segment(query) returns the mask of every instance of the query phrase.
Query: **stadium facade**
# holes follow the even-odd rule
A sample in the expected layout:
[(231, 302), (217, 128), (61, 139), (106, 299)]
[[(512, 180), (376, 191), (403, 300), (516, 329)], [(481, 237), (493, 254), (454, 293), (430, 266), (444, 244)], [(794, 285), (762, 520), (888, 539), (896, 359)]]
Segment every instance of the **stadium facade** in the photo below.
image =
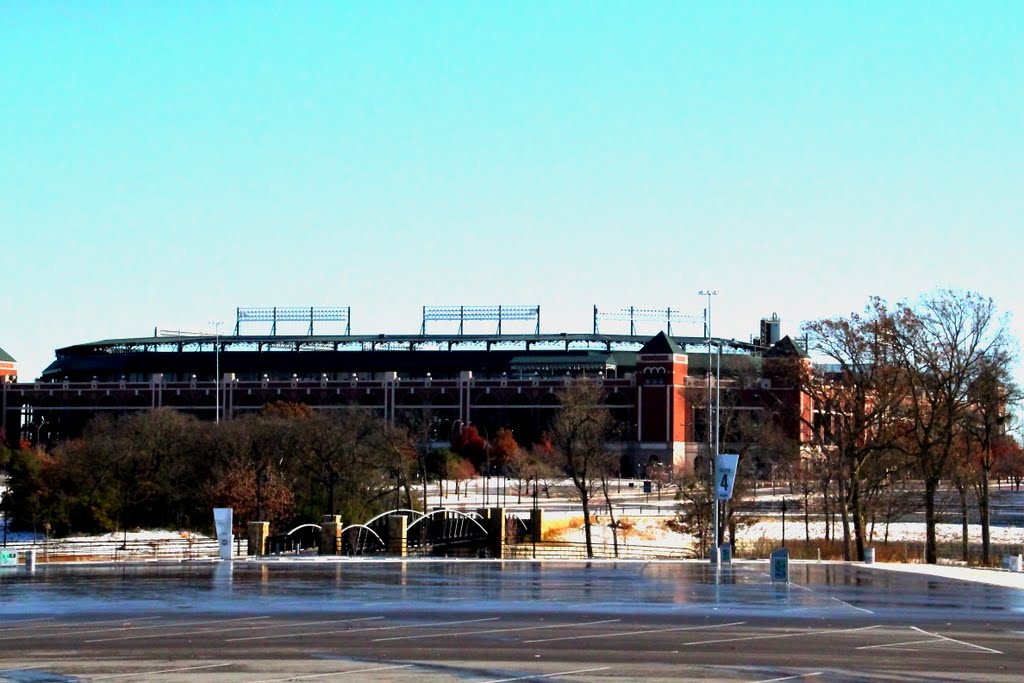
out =
[[(123, 413), (169, 407), (204, 418), (229, 420), (275, 401), (299, 402), (319, 411), (351, 406), (375, 411), (388, 420), (402, 420), (408, 412), (419, 413), (433, 425), (434, 440), (445, 443), (460, 425), (474, 424), (486, 438), (507, 427), (523, 445), (538, 440), (558, 407), (557, 391), (568, 382), (585, 376), (601, 384), (615, 423), (612, 445), (621, 451), (623, 475), (637, 475), (654, 461), (677, 472), (692, 470), (704, 451), (709, 421), (707, 405), (718, 375), (723, 386), (731, 389), (732, 409), (761, 414), (770, 410), (785, 432), (800, 439), (810, 408), (793, 375), (792, 362), (805, 354), (789, 337), (779, 338), (778, 318), (762, 319), (760, 334), (749, 342), (720, 338), (672, 336), (673, 311), (664, 311), (666, 329), (652, 336), (635, 334), (634, 309), (630, 309), (630, 334), (600, 334), (597, 309), (592, 333), (540, 334), (538, 306), (536, 328), (530, 333), (507, 333), (501, 308), (470, 309), (441, 309), (460, 324), (457, 334), (427, 334), (428, 308), (419, 335), (351, 335), (347, 309), (240, 309), (233, 335), (155, 334), (151, 337), (105, 340), (57, 349), (56, 359), (35, 382), (23, 383), (10, 376), (1, 379), (4, 439), (10, 444), (53, 442), (80, 434), (88, 420), (98, 413)], [(496, 309), (498, 328), (495, 334), (464, 334), (464, 321), (484, 319)], [(314, 326), (328, 310), (346, 323), (343, 335), (314, 334)], [(309, 321), (306, 335), (278, 335), (278, 321)], [(274, 322), (270, 334), (242, 334), (241, 326), (255, 319)], [(273, 311), (273, 315), (253, 316), (252, 311)]]

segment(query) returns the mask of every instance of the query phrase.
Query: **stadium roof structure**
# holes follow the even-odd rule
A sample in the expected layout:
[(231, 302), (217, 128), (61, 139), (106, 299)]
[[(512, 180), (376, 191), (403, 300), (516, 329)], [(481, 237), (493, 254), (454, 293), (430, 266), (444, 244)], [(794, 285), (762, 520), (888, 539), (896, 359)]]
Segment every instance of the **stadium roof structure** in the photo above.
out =
[[(390, 372), (432, 374), (437, 377), (465, 371), (495, 376), (529, 372), (627, 370), (636, 364), (637, 354), (653, 341), (650, 335), (571, 333), (543, 334), (421, 334), (332, 335), (227, 335), (175, 333), (148, 337), (117, 338), (72, 345), (55, 350), (57, 358), (42, 374), (42, 380), (115, 380), (121, 377), (138, 380), (152, 374), (213, 376), (215, 356), (221, 372), (230, 372), (242, 377), (282, 374), (302, 376)], [(671, 353), (699, 353), (708, 347), (707, 337), (669, 337), (659, 332), (656, 348), (670, 349)], [(760, 356), (768, 349), (759, 344), (728, 339), (711, 339), (712, 344), (742, 355)]]
[(16, 362), (14, 358), (7, 353), (3, 348), (0, 348), (0, 362), (12, 363)]
[[(109, 339), (73, 345), (57, 349), (57, 356), (79, 352), (111, 352), (115, 353), (202, 350), (220, 345), (221, 350), (253, 350), (290, 349), (298, 351), (309, 350), (353, 350), (374, 351), (384, 349), (418, 350), (499, 347), (532, 349), (536, 347), (549, 348), (553, 347), (602, 349), (606, 351), (640, 349), (652, 339), (651, 335), (564, 333), (555, 334), (447, 335), (403, 334), (347, 335), (176, 335)], [(763, 352), (767, 348), (759, 344), (731, 339), (711, 338), (712, 345), (754, 354)], [(682, 353), (690, 352), (696, 347), (707, 348), (708, 337), (665, 337)]]

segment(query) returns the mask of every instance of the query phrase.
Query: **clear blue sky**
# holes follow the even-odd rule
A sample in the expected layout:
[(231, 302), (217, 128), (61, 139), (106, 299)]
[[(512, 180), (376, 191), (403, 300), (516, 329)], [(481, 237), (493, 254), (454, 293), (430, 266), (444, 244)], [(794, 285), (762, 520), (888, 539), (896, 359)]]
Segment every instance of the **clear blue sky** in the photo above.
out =
[(789, 334), (804, 320), (861, 310), (871, 294), (895, 300), (946, 286), (978, 290), (1018, 317), (1012, 330), (1021, 337), (1024, 160), (1024, 4), (1017, 2), (700, 2), (590, 2), (6, 2), (0, 12), (0, 230), (4, 267), (0, 344), (20, 362), (22, 380), (36, 377), (60, 346), (108, 338), (151, 334), (154, 327), (203, 331), (216, 319), (232, 328), (236, 306), (351, 306), (353, 333), (416, 332), (423, 304), (541, 304), (543, 331), (586, 331), (594, 307), (655, 306), (702, 312), (701, 287), (721, 290), (714, 304), (715, 334), (747, 339), (764, 314), (779, 313)]

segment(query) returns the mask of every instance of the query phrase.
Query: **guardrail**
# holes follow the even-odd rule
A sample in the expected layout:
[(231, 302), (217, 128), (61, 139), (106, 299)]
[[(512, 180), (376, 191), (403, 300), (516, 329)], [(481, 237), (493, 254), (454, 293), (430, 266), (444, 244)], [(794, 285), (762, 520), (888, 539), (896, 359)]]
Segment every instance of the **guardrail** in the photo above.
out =
[(218, 558), (219, 550), (216, 539), (198, 535), (179, 538), (154, 539), (102, 540), (91, 538), (68, 538), (16, 543), (8, 543), (5, 549), (19, 552), (23, 557), (26, 550), (36, 550), (37, 562), (98, 561), (119, 561), (165, 559), (189, 560)]

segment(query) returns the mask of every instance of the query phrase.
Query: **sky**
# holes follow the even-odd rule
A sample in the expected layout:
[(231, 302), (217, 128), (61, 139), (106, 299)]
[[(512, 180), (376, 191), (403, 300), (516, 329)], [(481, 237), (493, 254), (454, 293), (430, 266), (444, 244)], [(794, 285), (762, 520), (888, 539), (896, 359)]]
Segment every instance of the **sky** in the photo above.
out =
[[(748, 340), (763, 316), (778, 313), (784, 334), (798, 335), (803, 321), (861, 311), (871, 296), (910, 301), (941, 286), (977, 291), (1013, 317), (1011, 333), (1024, 338), (1024, 288), (1019, 284), (1024, 226), (1024, 4), (1016, 2), (459, 2), (11, 2), (0, 5), (0, 229), (5, 287), (0, 308), (0, 346), (17, 359), (22, 381), (38, 376), (61, 346), (170, 330), (232, 331), (238, 306), (348, 306), (353, 334), (418, 332), (423, 305), (540, 305), (542, 332), (589, 332), (594, 308), (667, 307), (700, 316), (707, 301), (698, 291), (713, 288), (713, 334)], [(627, 332), (628, 324), (606, 322), (602, 332)], [(242, 332), (270, 332), (253, 323)], [(493, 333), (493, 324), (466, 329)], [(676, 334), (703, 332), (676, 325)]]

